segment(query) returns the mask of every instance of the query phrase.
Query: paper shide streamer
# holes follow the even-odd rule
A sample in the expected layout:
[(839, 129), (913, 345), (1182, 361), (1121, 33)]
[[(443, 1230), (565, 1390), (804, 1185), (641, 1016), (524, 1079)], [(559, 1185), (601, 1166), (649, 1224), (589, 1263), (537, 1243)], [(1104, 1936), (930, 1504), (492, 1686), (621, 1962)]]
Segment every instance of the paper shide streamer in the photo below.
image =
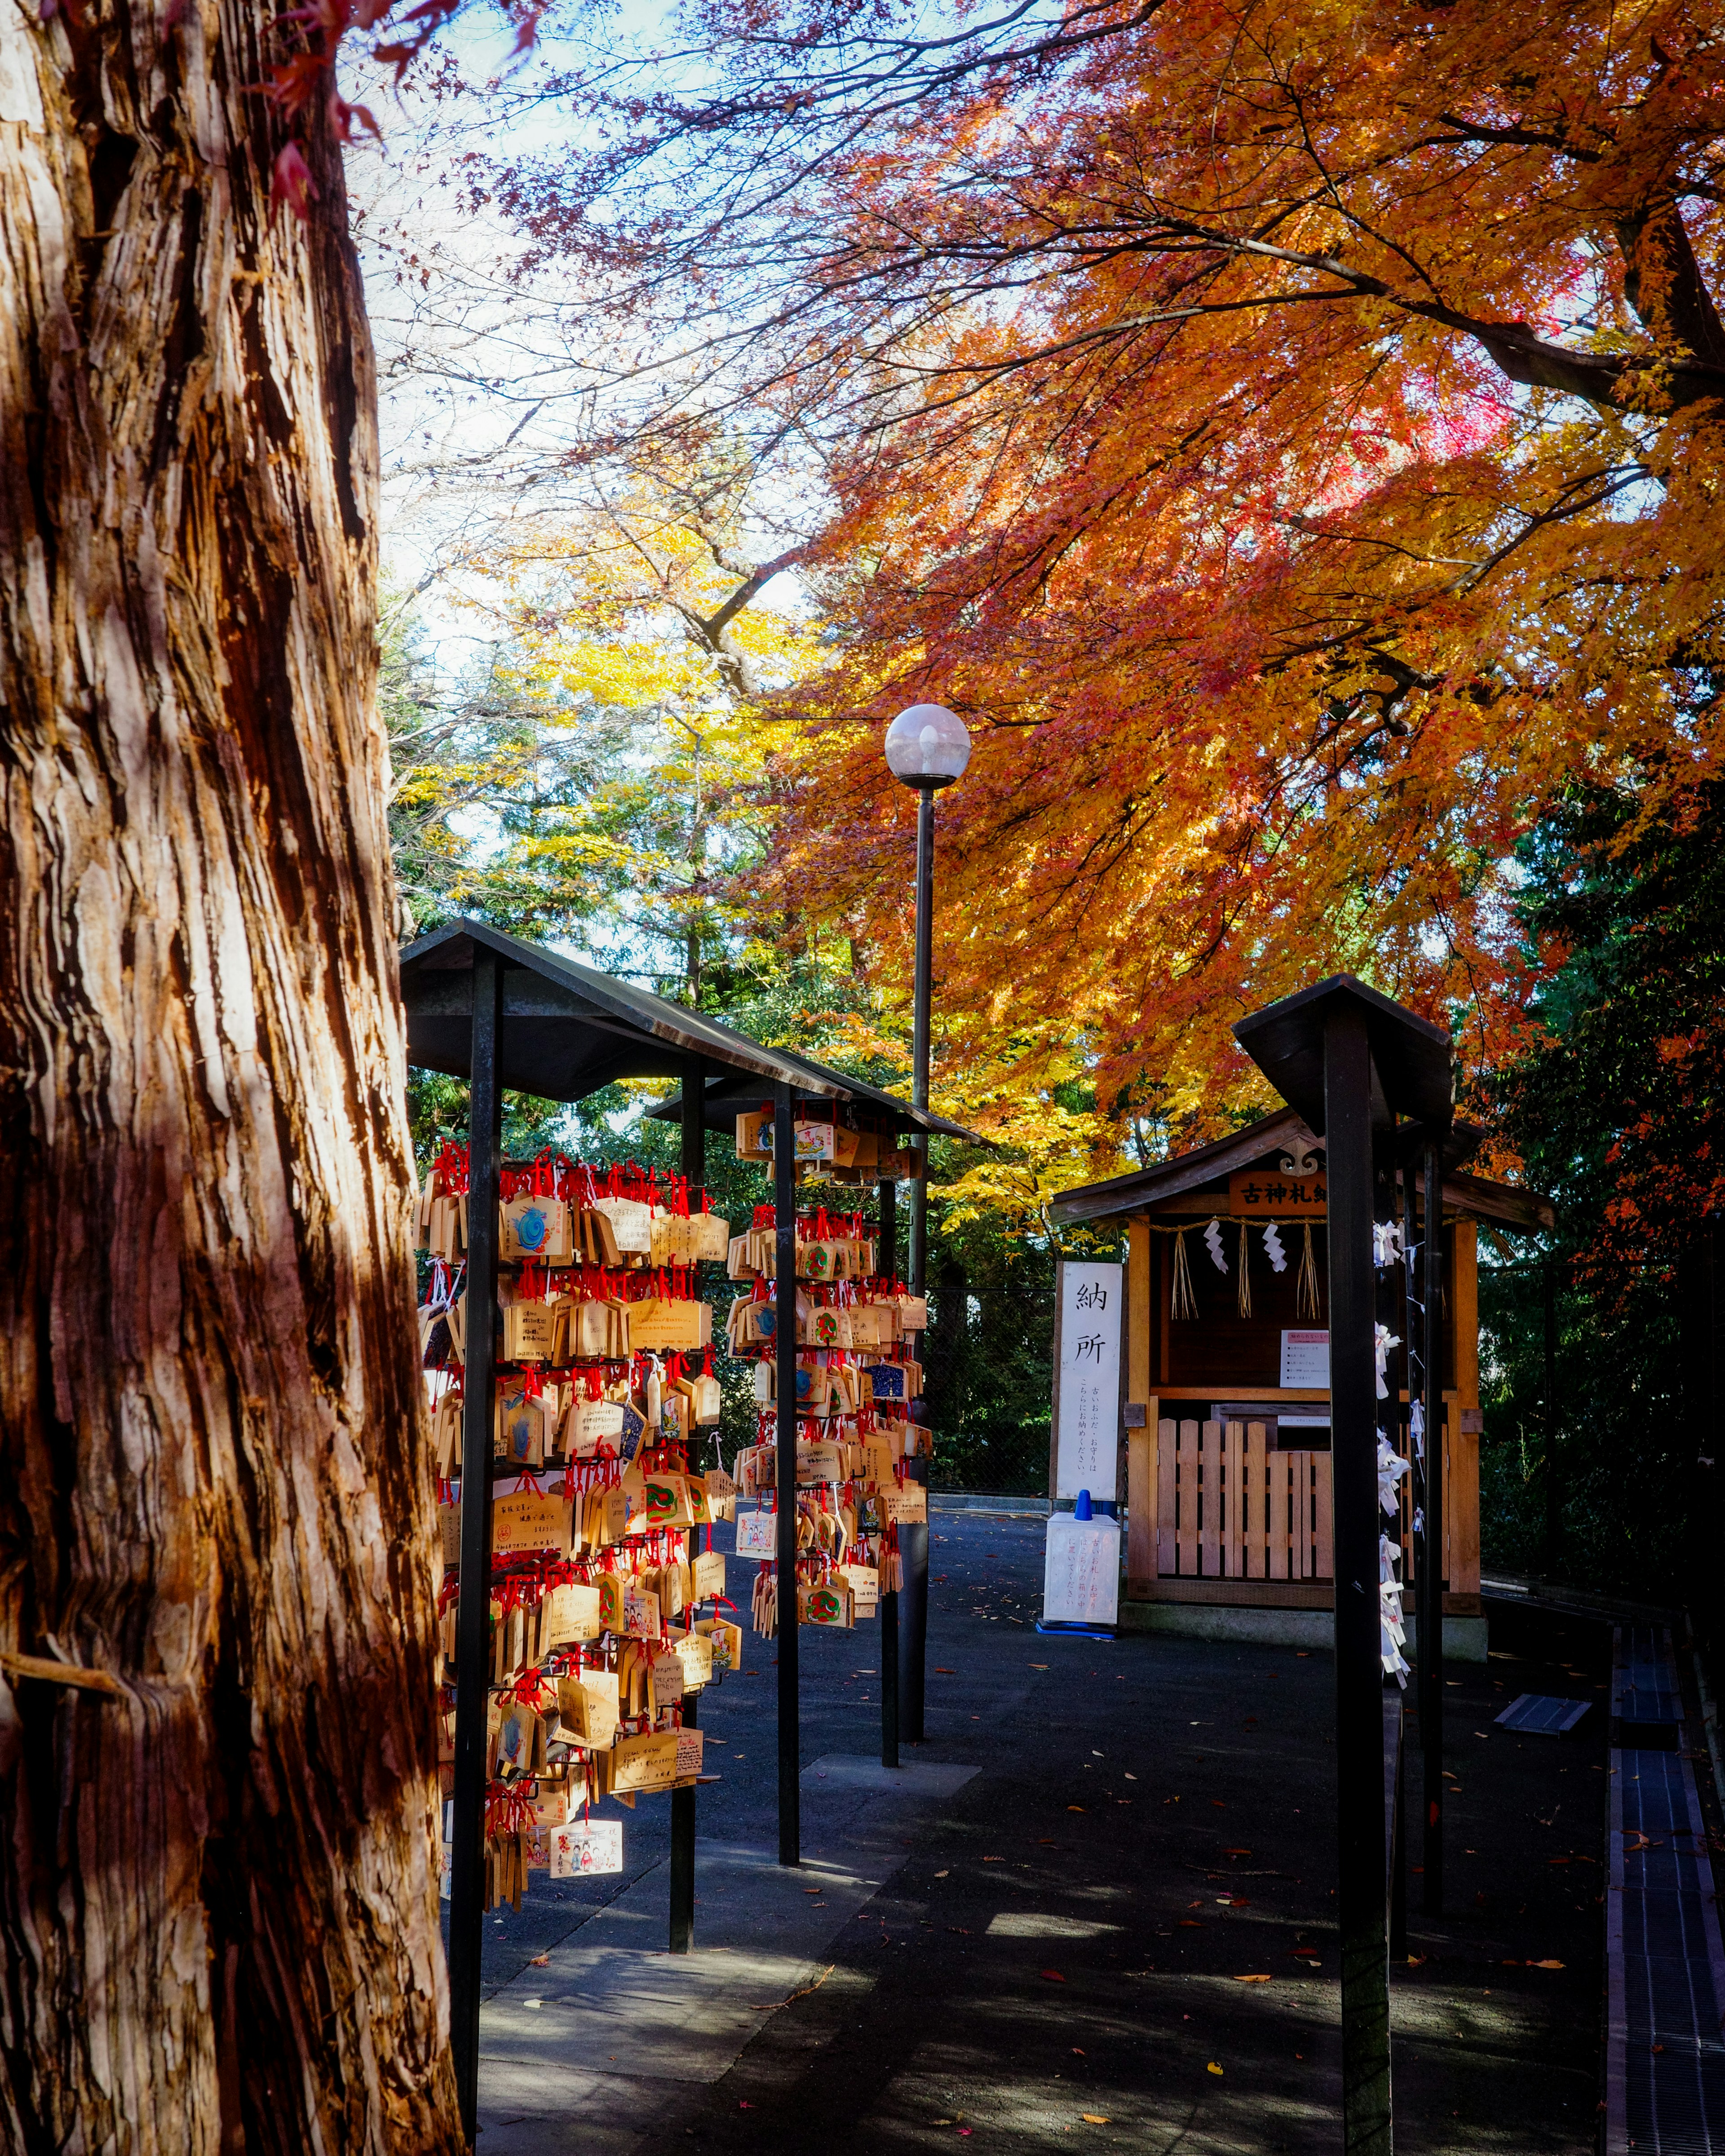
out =
[(1214, 1217), (1204, 1230), (1204, 1240), (1217, 1270), (1225, 1275), (1229, 1269), (1224, 1251), (1222, 1228), (1219, 1219)]
[(1402, 1587), (1397, 1574), (1401, 1551), (1389, 1537), (1380, 1534), (1380, 1639), (1382, 1666), (1385, 1675), (1395, 1676), (1398, 1685), (1404, 1690), (1409, 1667), (1402, 1651), (1406, 1641), (1402, 1612)]
[(1281, 1242), (1278, 1224), (1272, 1220), (1263, 1227), (1263, 1239), (1266, 1252), (1274, 1272), (1279, 1276), (1286, 1270), (1286, 1255)]
[(1398, 1486), (1401, 1478), (1410, 1471), (1410, 1462), (1398, 1453), (1380, 1433), (1378, 1444), (1377, 1469), (1380, 1507), (1384, 1512), (1394, 1516), (1399, 1512), (1400, 1498)]
[(1391, 1333), (1387, 1326), (1378, 1322), (1374, 1325), (1374, 1337), (1377, 1399), (1386, 1399), (1389, 1396), (1387, 1381), (1389, 1350), (1400, 1344), (1400, 1336)]

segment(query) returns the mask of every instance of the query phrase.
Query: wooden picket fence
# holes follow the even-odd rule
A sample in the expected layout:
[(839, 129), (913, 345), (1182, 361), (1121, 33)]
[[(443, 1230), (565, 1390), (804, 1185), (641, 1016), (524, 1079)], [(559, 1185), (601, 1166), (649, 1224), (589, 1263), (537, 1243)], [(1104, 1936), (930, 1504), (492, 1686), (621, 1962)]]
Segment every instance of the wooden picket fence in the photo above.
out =
[(1163, 1576), (1282, 1580), (1327, 1579), (1332, 1577), (1330, 1455), (1327, 1451), (1269, 1450), (1262, 1423), (1163, 1420), (1158, 1428), (1158, 1570)]
[[(1156, 1570), (1162, 1578), (1328, 1582), (1333, 1578), (1331, 1455), (1327, 1451), (1272, 1450), (1263, 1424), (1166, 1419), (1156, 1424)], [(1455, 1522), (1467, 1500), (1455, 1487), (1453, 1466), (1461, 1463), (1447, 1425), (1443, 1433), (1445, 1463), (1445, 1576), (1448, 1585), (1477, 1591), (1477, 1555), (1455, 1544)], [(1412, 1519), (1410, 1477), (1403, 1477), (1399, 1491), (1404, 1578), (1409, 1578)]]

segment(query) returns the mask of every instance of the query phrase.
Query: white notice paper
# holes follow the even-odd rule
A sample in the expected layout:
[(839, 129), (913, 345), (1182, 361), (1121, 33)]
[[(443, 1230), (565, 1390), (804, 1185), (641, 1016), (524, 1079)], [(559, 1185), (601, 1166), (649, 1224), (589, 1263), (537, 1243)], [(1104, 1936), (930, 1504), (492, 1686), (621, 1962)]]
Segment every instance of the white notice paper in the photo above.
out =
[(1280, 1386), (1287, 1389), (1327, 1389), (1329, 1383), (1329, 1337), (1327, 1330), (1283, 1330), (1281, 1336), (1281, 1344)]
[(1074, 1497), (1087, 1488), (1093, 1498), (1111, 1500), (1117, 1496), (1124, 1267), (1119, 1264), (1062, 1260), (1058, 1266), (1060, 1363), (1055, 1379), (1055, 1497)]
[(1117, 1622), (1121, 1540), (1118, 1522), (1105, 1517), (1082, 1522), (1067, 1513), (1055, 1513), (1049, 1521), (1046, 1542), (1044, 1621), (1112, 1625)]

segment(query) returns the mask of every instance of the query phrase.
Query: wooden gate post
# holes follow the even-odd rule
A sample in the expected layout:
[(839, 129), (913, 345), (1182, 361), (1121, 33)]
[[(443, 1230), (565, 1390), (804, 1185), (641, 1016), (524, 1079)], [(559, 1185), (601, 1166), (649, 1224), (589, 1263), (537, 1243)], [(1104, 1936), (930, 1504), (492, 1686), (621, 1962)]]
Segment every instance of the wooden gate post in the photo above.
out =
[(1341, 1948), (1344, 2149), (1348, 2156), (1389, 2156), (1392, 2145), (1384, 1767), (1384, 1725), (1379, 1594), (1373, 1201), (1373, 1062), (1364, 1013), (1344, 999), (1326, 1011), (1322, 1045), (1327, 1195), (1337, 1779), (1338, 1922)]
[(1425, 1458), (1421, 1492), (1423, 1532), (1417, 1539), (1415, 1571), (1419, 1633), (1418, 1703), (1422, 1752), (1422, 1907), (1427, 1916), (1441, 1915), (1443, 1902), (1443, 1607), (1445, 1491), (1444, 1470), (1445, 1408), (1442, 1380), (1443, 1212), (1441, 1158), (1436, 1140), (1429, 1137), (1424, 1147), (1423, 1190), (1425, 1213), (1422, 1343)]

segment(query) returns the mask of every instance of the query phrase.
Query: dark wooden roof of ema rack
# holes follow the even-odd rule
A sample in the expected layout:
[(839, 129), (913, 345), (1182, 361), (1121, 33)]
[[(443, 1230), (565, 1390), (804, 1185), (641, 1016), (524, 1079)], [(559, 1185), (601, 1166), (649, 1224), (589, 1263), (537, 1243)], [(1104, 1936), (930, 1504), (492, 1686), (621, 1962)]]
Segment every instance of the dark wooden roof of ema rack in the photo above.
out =
[[(706, 1074), (702, 1121), (712, 1128), (729, 1127), (737, 1112), (758, 1105), (767, 1087), (788, 1084), (801, 1100), (848, 1101), (898, 1126), (987, 1143), (963, 1127), (789, 1051), (763, 1046), (716, 1019), (475, 920), (462, 917), (403, 947), (399, 962), (410, 1063), (451, 1075), (470, 1076), (472, 998), (470, 980), (476, 944), (496, 952), (505, 964), (499, 1081), (504, 1087), (557, 1101), (578, 1100), (619, 1079), (685, 1078), (691, 1056), (719, 1068)], [(680, 1116), (680, 1096), (650, 1111), (668, 1117)]]

